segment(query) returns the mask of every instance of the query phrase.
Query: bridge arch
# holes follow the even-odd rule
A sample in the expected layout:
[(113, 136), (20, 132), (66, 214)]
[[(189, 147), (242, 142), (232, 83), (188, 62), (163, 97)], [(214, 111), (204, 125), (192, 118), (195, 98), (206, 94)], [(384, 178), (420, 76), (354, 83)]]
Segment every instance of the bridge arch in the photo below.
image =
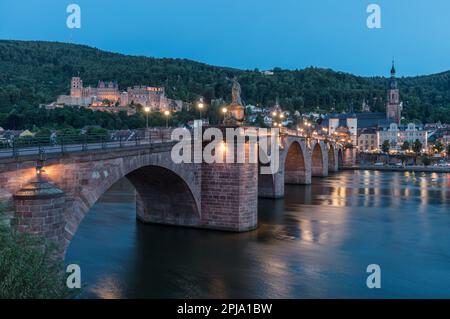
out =
[(196, 204), (195, 199), (189, 186), (179, 175), (171, 170), (161, 166), (149, 165), (131, 172), (125, 176), (133, 185), (136, 190), (136, 210), (138, 219), (144, 222), (178, 225), (195, 225), (199, 223), (200, 215)]
[[(258, 196), (265, 198), (280, 198), (284, 196), (284, 184), (311, 184), (311, 158), (309, 150), (304, 139), (296, 136), (286, 136), (282, 141), (279, 156), (279, 167), (277, 173), (270, 175), (258, 174)], [(262, 166), (261, 159), (265, 159), (265, 154), (260, 152), (260, 161), (259, 168)]]
[(320, 141), (314, 141), (311, 146), (311, 164), (312, 176), (318, 176), (322, 177), (328, 175), (328, 151), (326, 146), (324, 142)]
[(194, 164), (175, 164), (170, 158), (170, 153), (152, 153), (139, 156), (131, 156), (106, 160), (79, 162), (66, 163), (62, 165), (49, 165), (46, 170), (51, 181), (66, 191), (65, 226), (65, 247), (67, 248), (78, 227), (86, 215), (97, 201), (110, 187), (123, 178), (127, 178), (134, 186), (136, 190), (136, 206), (137, 218), (142, 221), (155, 223), (194, 226), (199, 224), (201, 220), (201, 182)]
[(285, 184), (305, 184), (310, 182), (310, 179), (308, 179), (307, 168), (307, 160), (305, 156), (306, 149), (303, 149), (301, 144), (297, 141), (293, 141), (288, 145), (286, 157), (284, 163), (284, 178)]

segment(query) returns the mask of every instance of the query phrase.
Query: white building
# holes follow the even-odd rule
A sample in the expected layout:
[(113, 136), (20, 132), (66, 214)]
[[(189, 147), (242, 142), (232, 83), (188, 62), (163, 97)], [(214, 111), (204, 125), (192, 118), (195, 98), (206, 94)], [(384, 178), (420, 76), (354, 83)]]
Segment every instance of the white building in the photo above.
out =
[(357, 146), (358, 140), (357, 132), (358, 130), (358, 120), (354, 114), (342, 114), (340, 115), (332, 115), (328, 120), (328, 133), (331, 135), (335, 133), (338, 128), (344, 128), (348, 129), (348, 133), (353, 145)]
[(428, 132), (423, 129), (423, 127), (410, 123), (406, 126), (398, 125), (396, 123), (392, 123), (387, 127), (381, 127), (377, 132), (377, 143), (379, 148), (381, 149), (381, 146), (385, 140), (389, 141), (391, 150), (401, 150), (401, 147), (405, 141), (408, 141), (411, 146), (418, 139), (422, 144), (424, 149), (428, 149)]

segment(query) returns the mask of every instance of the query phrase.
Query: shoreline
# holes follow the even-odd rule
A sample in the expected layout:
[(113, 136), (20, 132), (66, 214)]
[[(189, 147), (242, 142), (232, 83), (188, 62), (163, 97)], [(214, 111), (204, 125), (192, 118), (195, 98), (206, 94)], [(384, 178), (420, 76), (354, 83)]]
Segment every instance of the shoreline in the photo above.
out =
[(450, 173), (450, 167), (433, 167), (427, 166), (429, 167), (419, 166), (410, 166), (402, 167), (386, 166), (364, 165), (355, 165), (353, 166), (346, 166), (341, 168), (344, 170), (369, 170), (388, 171), (411, 172), (427, 172), (446, 173)]

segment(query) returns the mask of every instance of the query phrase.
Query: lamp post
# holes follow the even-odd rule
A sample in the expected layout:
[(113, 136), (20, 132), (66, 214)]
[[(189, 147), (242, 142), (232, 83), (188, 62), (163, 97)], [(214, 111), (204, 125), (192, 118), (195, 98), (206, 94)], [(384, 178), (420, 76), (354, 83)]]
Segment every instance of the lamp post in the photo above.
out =
[(200, 120), (202, 120), (202, 111), (204, 107), (204, 104), (202, 100), (198, 103), (197, 107), (198, 106), (200, 116)]
[(166, 117), (166, 128), (168, 128), (168, 120), (170, 115), (170, 111), (168, 110), (167, 109), (164, 113), (164, 114)]
[(279, 126), (281, 129), (283, 126), (283, 121), (285, 117), (283, 113), (284, 112), (280, 112), (279, 117), (280, 121)]
[(42, 158), (38, 160), (35, 167), (36, 173), (38, 179), (39, 181), (41, 177), (43, 172), (45, 172), (44, 167), (44, 161)]
[(148, 119), (150, 111), (150, 107), (146, 106), (144, 109), (144, 110), (146, 114), (146, 127), (148, 130)]
[(225, 123), (226, 113), (227, 115), (228, 109), (225, 107), (222, 108), (223, 119), (223, 123)]

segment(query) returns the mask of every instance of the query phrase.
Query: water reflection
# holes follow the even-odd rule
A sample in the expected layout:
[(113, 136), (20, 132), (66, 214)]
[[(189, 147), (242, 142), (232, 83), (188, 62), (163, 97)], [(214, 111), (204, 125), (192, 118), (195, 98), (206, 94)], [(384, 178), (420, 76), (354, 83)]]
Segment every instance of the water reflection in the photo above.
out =
[[(312, 186), (287, 186), (284, 200), (259, 200), (259, 228), (255, 231), (241, 234), (141, 224), (135, 222), (134, 193), (131, 185), (124, 180), (117, 184), (101, 198), (81, 225), (68, 251), (66, 262), (78, 262), (82, 267), (83, 281), (87, 286), (82, 297), (112, 298), (155, 298), (162, 297), (185, 298), (259, 298), (400, 297), (450, 297), (450, 239), (447, 232), (450, 227), (450, 174), (402, 173), (384, 173), (369, 171), (355, 171), (336, 174), (324, 179), (314, 179)], [(370, 290), (365, 286), (367, 264), (378, 263), (382, 270), (382, 289)]]

